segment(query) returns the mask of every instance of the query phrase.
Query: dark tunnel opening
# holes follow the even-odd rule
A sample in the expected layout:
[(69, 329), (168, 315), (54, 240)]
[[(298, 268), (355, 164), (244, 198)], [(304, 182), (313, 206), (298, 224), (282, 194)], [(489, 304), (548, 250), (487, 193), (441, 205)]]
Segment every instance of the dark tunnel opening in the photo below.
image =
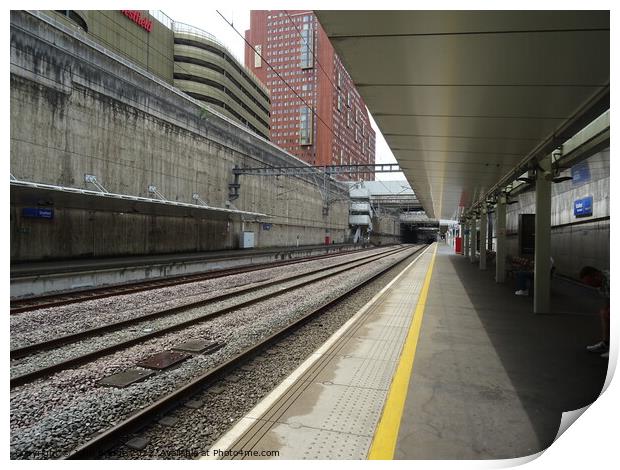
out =
[(408, 224), (401, 224), (401, 238), (403, 243), (410, 243), (414, 244), (427, 243), (433, 243), (437, 238), (437, 230), (430, 229), (427, 227), (422, 228), (418, 227)]

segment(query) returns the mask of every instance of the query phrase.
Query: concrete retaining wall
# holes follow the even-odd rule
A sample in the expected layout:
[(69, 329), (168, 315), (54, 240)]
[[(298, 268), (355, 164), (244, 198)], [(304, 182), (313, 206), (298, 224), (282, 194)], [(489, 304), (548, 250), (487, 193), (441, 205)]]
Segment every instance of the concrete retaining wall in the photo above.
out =
[[(100, 51), (74, 32), (63, 31), (26, 12), (11, 11), (11, 172), (17, 179), (73, 187), (95, 189), (84, 184), (84, 174), (93, 174), (109, 192), (149, 197), (148, 186), (153, 185), (169, 200), (193, 203), (192, 194), (196, 193), (211, 206), (225, 207), (234, 166), (296, 165), (301, 163), (279, 149), (215, 113), (206, 110), (165, 83), (114, 58), (113, 54)], [(237, 209), (268, 214), (271, 230), (264, 230), (261, 224), (214, 218), (200, 220), (111, 213), (57, 208), (54, 221), (21, 219), (21, 206), (11, 208), (11, 260), (16, 261), (93, 256), (109, 256), (238, 248), (238, 235), (242, 229), (255, 231), (257, 246), (294, 246), (300, 236), (304, 244), (322, 243), (327, 234), (336, 242), (344, 242), (348, 231), (348, 203), (346, 186), (335, 184), (340, 200), (331, 203), (328, 215), (323, 215), (323, 198), (310, 176), (285, 178), (242, 176), (240, 196), (234, 203)]]
[[(603, 269), (609, 269), (610, 251), (610, 183), (610, 154), (608, 149), (591, 157), (583, 163), (589, 168), (589, 180), (581, 182), (567, 181), (552, 185), (552, 212), (551, 253), (558, 271), (564, 274), (575, 277), (583, 266), (590, 265)], [(507, 239), (508, 254), (516, 255), (518, 251), (518, 214), (535, 214), (535, 191), (530, 191), (519, 196), (517, 204), (507, 206), (507, 231), (510, 235)], [(576, 218), (573, 209), (574, 201), (591, 195), (593, 199), (593, 216)], [(562, 175), (571, 175), (570, 170), (566, 170)]]
[(379, 217), (373, 217), (373, 231), (370, 238), (370, 242), (376, 245), (383, 244), (401, 243), (401, 231), (400, 220), (398, 215), (383, 215)]

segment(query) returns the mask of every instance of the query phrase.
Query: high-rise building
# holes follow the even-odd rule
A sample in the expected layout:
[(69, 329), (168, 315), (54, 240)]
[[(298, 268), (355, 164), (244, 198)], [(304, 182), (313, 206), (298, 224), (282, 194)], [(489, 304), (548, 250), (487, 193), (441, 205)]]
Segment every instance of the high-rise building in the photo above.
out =
[[(246, 41), (253, 47), (246, 45), (245, 64), (270, 90), (271, 102), (271, 140), (292, 154), (312, 165), (375, 164), (375, 133), (371, 126), (366, 106), (321, 26), (312, 11), (289, 11), (269, 10), (251, 12), (250, 29), (245, 32)], [(360, 175), (365, 179), (374, 179), (374, 174)]]

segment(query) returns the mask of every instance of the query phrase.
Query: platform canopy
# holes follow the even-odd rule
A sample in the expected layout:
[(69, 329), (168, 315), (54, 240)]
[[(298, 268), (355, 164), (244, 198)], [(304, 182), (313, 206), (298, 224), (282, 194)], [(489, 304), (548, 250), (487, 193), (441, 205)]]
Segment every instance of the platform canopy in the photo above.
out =
[(212, 218), (242, 218), (246, 220), (257, 220), (270, 217), (261, 213), (249, 212), (174, 201), (95, 191), (78, 188), (67, 187), (16, 180), (10, 180), (10, 192), (11, 204), (35, 207), (42, 207), (76, 209), (132, 214), (154, 215), (175, 217)]
[(609, 69), (610, 39), (609, 11), (316, 11), (319, 20), (352, 78), (429, 217), (452, 220), (500, 181), (556, 148), (609, 107)]

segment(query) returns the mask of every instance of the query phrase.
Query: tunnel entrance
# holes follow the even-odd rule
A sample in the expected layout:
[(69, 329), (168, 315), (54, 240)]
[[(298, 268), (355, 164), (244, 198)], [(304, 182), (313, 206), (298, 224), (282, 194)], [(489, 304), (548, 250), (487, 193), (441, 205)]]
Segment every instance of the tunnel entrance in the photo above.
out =
[(418, 243), (418, 232), (415, 227), (407, 224), (401, 224), (401, 238), (404, 243)]
[(403, 243), (411, 243), (415, 244), (432, 243), (437, 240), (438, 229), (429, 227), (420, 227), (410, 224), (401, 224), (401, 238)]

